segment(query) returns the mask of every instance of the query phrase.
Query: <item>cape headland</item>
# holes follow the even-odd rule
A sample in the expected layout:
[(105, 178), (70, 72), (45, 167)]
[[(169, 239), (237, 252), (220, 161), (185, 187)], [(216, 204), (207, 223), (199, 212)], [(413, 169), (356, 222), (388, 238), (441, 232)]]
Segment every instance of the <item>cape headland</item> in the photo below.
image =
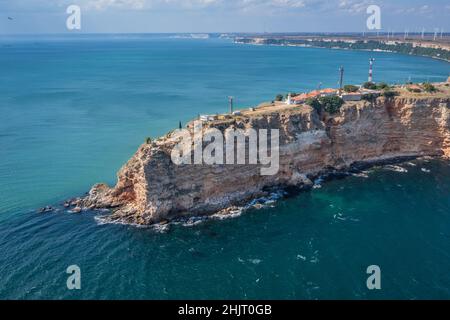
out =
[[(119, 171), (117, 184), (112, 188), (104, 184), (96, 184), (86, 196), (67, 204), (79, 211), (85, 209), (111, 209), (108, 220), (141, 225), (147, 225), (169, 221), (177, 218), (226, 212), (236, 206), (241, 206), (250, 201), (265, 196), (274, 188), (286, 188), (303, 189), (312, 187), (314, 178), (324, 175), (361, 169), (379, 163), (386, 163), (425, 156), (438, 157), (450, 157), (450, 88), (448, 83), (434, 83), (435, 92), (427, 92), (398, 86), (390, 89), (390, 93), (357, 101), (347, 101), (335, 113), (323, 112), (307, 104), (293, 105), (282, 102), (274, 102), (228, 115), (219, 115), (203, 121), (203, 128), (214, 128), (224, 132), (228, 129), (279, 129), (279, 171), (274, 175), (260, 175), (261, 164), (229, 165), (184, 164), (179, 166), (171, 160), (171, 153), (177, 142), (173, 132), (155, 140), (149, 140), (139, 148), (135, 154)], [(193, 131), (193, 123), (188, 123), (187, 130)]]
[(432, 34), (412, 34), (407, 36), (407, 34), (389, 33), (380, 35), (371, 33), (361, 36), (356, 34), (338, 35), (340, 34), (320, 35), (271, 34), (257, 35), (240, 35), (233, 38), (235, 42), (241, 44), (264, 45), (287, 46), (312, 47), (334, 49), (371, 51), (394, 52), (403, 54), (425, 56), (446, 61), (450, 61), (450, 39), (447, 35), (438, 37)]

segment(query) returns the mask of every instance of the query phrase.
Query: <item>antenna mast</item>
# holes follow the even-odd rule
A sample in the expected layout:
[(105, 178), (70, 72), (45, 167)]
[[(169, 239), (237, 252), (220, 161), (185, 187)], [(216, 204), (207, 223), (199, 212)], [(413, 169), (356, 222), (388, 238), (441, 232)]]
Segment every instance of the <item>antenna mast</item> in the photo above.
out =
[(370, 58), (369, 61), (369, 73), (368, 82), (371, 83), (373, 82), (373, 64), (375, 60), (374, 58)]
[(340, 73), (339, 87), (339, 91), (340, 95), (342, 93), (343, 85), (344, 72), (344, 68), (342, 65), (339, 69)]
[(233, 112), (233, 101), (234, 97), (230, 96), (229, 97), (229, 102), (230, 110), (230, 114), (234, 113)]

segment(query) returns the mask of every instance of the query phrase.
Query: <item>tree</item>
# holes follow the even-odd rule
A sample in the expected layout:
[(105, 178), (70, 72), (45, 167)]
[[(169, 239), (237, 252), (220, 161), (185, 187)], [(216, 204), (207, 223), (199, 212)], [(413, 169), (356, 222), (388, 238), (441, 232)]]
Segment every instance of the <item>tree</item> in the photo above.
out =
[(429, 92), (429, 93), (436, 92), (437, 90), (435, 86), (430, 83), (426, 82), (428, 83), (424, 83), (423, 86), (424, 91)]
[(322, 104), (320, 103), (318, 99), (314, 98), (310, 98), (306, 100), (305, 103), (310, 106), (314, 109), (319, 113), (322, 111)]
[(378, 96), (377, 94), (369, 93), (364, 95), (363, 94), (362, 99), (370, 102), (371, 102), (375, 101)]
[(395, 91), (389, 90), (387, 90), (383, 92), (382, 95), (387, 98), (392, 98), (398, 95), (399, 94)]
[(151, 144), (152, 143), (152, 139), (149, 137), (147, 137), (145, 141), (146, 141), (146, 144)]
[(344, 89), (345, 92), (354, 92), (358, 91), (359, 88), (357, 86), (353, 85), (345, 85), (343, 89)]
[(378, 89), (385, 90), (389, 90), (390, 88), (391, 87), (387, 84), (388, 83), (382, 82), (378, 84), (377, 87)]
[(331, 114), (334, 114), (338, 112), (343, 104), (344, 104), (344, 100), (341, 98), (337, 96), (328, 96), (324, 97), (320, 97), (319, 101), (325, 111)]
[(275, 99), (275, 101), (282, 101), (283, 99), (284, 98), (282, 94), (278, 94)]
[(420, 93), (421, 91), (421, 89), (419, 88), (411, 87), (407, 87), (407, 90), (410, 92), (416, 93)]
[(365, 82), (363, 85), (364, 88), (367, 89), (375, 90), (377, 89), (377, 85), (375, 83), (371, 82)]

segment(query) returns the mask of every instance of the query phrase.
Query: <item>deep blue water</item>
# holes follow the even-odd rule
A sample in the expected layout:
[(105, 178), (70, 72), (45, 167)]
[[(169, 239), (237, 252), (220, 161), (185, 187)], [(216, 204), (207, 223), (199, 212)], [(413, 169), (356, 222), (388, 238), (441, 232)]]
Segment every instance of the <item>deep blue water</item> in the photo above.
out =
[[(444, 161), (418, 162), (417, 167), (407, 166), (408, 174), (377, 169), (366, 178), (353, 177), (324, 184), (321, 188), (278, 202), (274, 208), (250, 211), (235, 219), (209, 222), (190, 228), (178, 226), (163, 234), (151, 230), (118, 225), (98, 225), (92, 213), (77, 216), (62, 212), (46, 215), (37, 215), (35, 209), (48, 204), (56, 204), (69, 197), (81, 195), (97, 182), (114, 183), (116, 172), (134, 152), (147, 136), (158, 136), (200, 114), (227, 111), (227, 96), (235, 96), (238, 107), (246, 107), (270, 100), (278, 93), (315, 89), (320, 81), (323, 87), (337, 85), (339, 65), (346, 66), (345, 83), (361, 83), (367, 79), (368, 58), (376, 57), (375, 80), (400, 84), (410, 77), (414, 81), (441, 81), (447, 78), (450, 68), (448, 63), (426, 58), (393, 54), (304, 48), (238, 45), (225, 40), (166, 39), (162, 38), (97, 36), (84, 38), (7, 38), (0, 41), (0, 298), (14, 299), (71, 298), (127, 299), (204, 298), (364, 298), (450, 298), (450, 165)], [(380, 265), (382, 272), (382, 291), (371, 292), (366, 289), (366, 267), (373, 264)], [(75, 264), (81, 267), (83, 289), (74, 292), (66, 289), (66, 267)]]

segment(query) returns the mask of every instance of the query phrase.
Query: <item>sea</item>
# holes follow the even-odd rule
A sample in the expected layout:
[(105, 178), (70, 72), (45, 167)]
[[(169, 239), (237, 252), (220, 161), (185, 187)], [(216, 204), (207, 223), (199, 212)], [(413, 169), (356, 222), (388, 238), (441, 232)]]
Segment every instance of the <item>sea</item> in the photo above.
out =
[[(450, 161), (421, 159), (398, 166), (376, 167), (361, 174), (317, 184), (312, 190), (249, 208), (231, 219), (213, 219), (191, 225), (179, 224), (162, 229), (100, 223), (98, 211), (72, 215), (60, 205), (65, 199), (83, 195), (97, 181), (114, 185), (117, 172), (147, 137), (158, 137), (202, 114), (222, 113), (228, 111), (228, 96), (234, 96), (236, 108), (248, 108), (273, 99), (276, 95), (337, 86), (340, 66), (345, 68), (344, 83), (359, 84), (367, 80), (369, 59), (374, 57), (374, 80), (395, 84), (411, 81), (446, 81), (450, 71), (450, 63), (423, 57), (390, 53), (293, 47), (241, 45), (225, 38), (195, 39), (156, 35), (105, 35), (84, 35), (0, 36), (0, 299), (415, 299), (450, 299)], [(79, 267), (81, 289), (71, 290), (67, 285), (72, 265)], [(380, 289), (370, 290), (367, 284), (372, 265), (379, 268)], [(36, 210), (47, 205), (58, 207), (55, 212), (40, 215)]]

